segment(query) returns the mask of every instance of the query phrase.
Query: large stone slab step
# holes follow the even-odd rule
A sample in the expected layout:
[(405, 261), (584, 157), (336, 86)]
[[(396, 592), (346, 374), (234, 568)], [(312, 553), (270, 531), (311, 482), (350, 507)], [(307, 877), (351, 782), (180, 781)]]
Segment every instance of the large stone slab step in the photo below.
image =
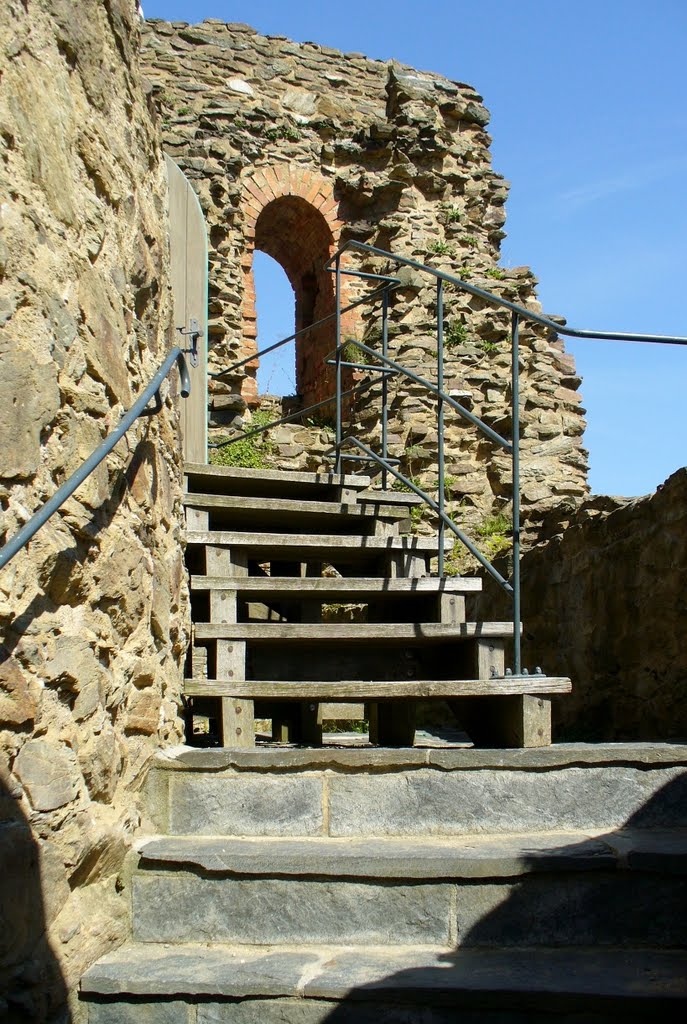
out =
[(156, 838), (141, 847), (141, 868), (133, 879), (133, 930), (137, 940), (179, 942), (198, 940), (265, 943), (434, 944), (491, 946), (548, 945), (678, 946), (687, 944), (687, 833), (683, 830), (645, 839), (641, 831), (632, 830), (593, 837), (580, 832), (490, 837), (475, 835), (453, 839), (245, 839), (189, 836)]
[(274, 949), (233, 946), (130, 944), (105, 957), (86, 972), (81, 983), (81, 998), (88, 1003), (88, 1024), (252, 1024), (380, 1024), (409, 1024), (422, 1021), (429, 1024), (525, 1024), (556, 1019), (565, 1024), (609, 1024), (618, 1020), (682, 1022), (687, 1008), (687, 952), (660, 950), (449, 950), (438, 946), (415, 949), (342, 947)]
[(545, 695), (570, 692), (572, 684), (568, 677), (527, 676), (514, 677), (448, 680), (372, 680), (367, 679), (349, 680), (294, 681), (253, 679), (244, 681), (229, 679), (184, 679), (184, 692), (186, 696), (225, 697), (287, 701), (373, 701), (447, 699), (480, 696), (529, 695)]
[(335, 837), (386, 836), (450, 836), (560, 831), (593, 833), (627, 828), (650, 829), (687, 828), (687, 744), (563, 744), (527, 750), (438, 749), (284, 749), (267, 747), (250, 750), (176, 748), (156, 756), (149, 778), (148, 808), (160, 833), (241, 836), (331, 836)]
[[(208, 872), (192, 865), (150, 864), (135, 874), (132, 885), (132, 930), (136, 941), (163, 942), (217, 941), (264, 945), (342, 943), (353, 945), (432, 945), (504, 947), (569, 945), (687, 947), (687, 876), (633, 870), (617, 871), (614, 861), (589, 867), (595, 854), (603, 859), (603, 850), (586, 841), (570, 844), (567, 870), (534, 870), (514, 876), (418, 878), (275, 874), (261, 875)], [(582, 868), (576, 871), (573, 861), (578, 852)]]
[(630, 829), (596, 836), (580, 832), (548, 832), (496, 835), (473, 834), (456, 837), (366, 838), (236, 838), (229, 836), (161, 836), (146, 840), (139, 846), (140, 862), (144, 867), (173, 868), (199, 868), (210, 874), (231, 875), (404, 879), (447, 879), (510, 878), (527, 874), (551, 872), (614, 870), (653, 871), (687, 876), (687, 829), (655, 831)]
[(370, 488), (370, 478), (363, 475), (316, 473), (215, 466), (186, 462), (184, 469), (189, 491), (221, 494), (305, 498), (325, 500), (336, 499), (344, 491), (358, 492)]

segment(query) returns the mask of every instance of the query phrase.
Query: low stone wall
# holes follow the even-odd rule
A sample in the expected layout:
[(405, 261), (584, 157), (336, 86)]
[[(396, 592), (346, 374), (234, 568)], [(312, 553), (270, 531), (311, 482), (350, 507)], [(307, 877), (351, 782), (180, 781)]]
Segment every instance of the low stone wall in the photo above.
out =
[[(684, 627), (687, 620), (687, 468), (679, 469), (654, 494), (632, 500), (599, 496), (561, 509), (544, 522), (539, 542), (522, 559), (524, 641), (522, 646), (525, 666), (541, 665), (549, 675), (569, 675), (573, 683), (573, 694), (557, 698), (554, 705), (555, 737), (586, 740), (664, 740), (687, 737), (687, 664), (684, 653)], [(500, 601), (487, 583), (481, 609)], [(500, 611), (509, 614), (503, 602)]]
[[(187, 628), (180, 526), (181, 491), (177, 383), (163, 386), (164, 409), (159, 417), (142, 420), (34, 540), (0, 574), (0, 841), (4, 940), (0, 952), (0, 1018), (42, 1020), (55, 1010), (89, 963), (126, 936), (126, 901), (120, 897), (125, 857), (140, 817), (138, 792), (152, 751), (181, 737), (178, 707)], [(53, 0), (49, 3), (6, 1), (0, 7), (2, 94), (0, 98), (0, 366), (0, 544), (13, 535), (110, 431), (163, 360), (172, 316), (168, 277), (166, 181), (155, 121), (138, 70), (139, 25), (134, 0)]]

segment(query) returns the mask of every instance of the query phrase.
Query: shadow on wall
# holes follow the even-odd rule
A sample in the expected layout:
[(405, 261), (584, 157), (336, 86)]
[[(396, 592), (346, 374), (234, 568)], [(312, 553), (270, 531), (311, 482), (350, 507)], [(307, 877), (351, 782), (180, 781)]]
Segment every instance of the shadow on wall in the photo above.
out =
[(6, 1024), (70, 1024), (71, 1015), (67, 1007), (67, 989), (57, 960), (46, 935), (49, 916), (55, 916), (60, 908), (55, 898), (55, 906), (51, 907), (50, 880), (50, 849), (46, 843), (39, 846), (19, 805), (19, 794), (12, 792), (0, 778), (0, 1020)]
[[(495, 1024), (610, 1024), (621, 1020), (645, 1024), (660, 1015), (662, 1024), (687, 1020), (687, 977), (669, 962), (670, 953), (687, 948), (687, 840), (678, 841), (671, 849), (662, 830), (687, 827), (687, 772), (669, 782), (613, 832), (585, 841), (562, 845), (521, 857), (525, 874), (485, 885), (480, 881), (459, 883), (457, 908), (460, 949), (436, 955), (434, 966), (415, 965), (387, 977), (361, 957), (353, 970), (371, 981), (355, 986), (332, 1012), (318, 1019), (318, 1024)], [(571, 945), (591, 954), (579, 963), (570, 959)], [(482, 892), (477, 900), (459, 890), (478, 886)]]
[[(61, 543), (48, 553), (43, 564), (37, 567), (37, 581), (41, 590), (20, 615), (15, 616), (4, 627), (6, 631), (3, 640), (4, 656), (13, 652), (20, 640), (29, 630), (35, 619), (65, 603), (76, 605), (82, 601), (86, 603), (92, 583), (88, 574), (89, 552), (97, 537), (106, 531), (124, 501), (131, 493), (140, 472), (148, 466), (150, 474), (151, 503), (155, 504), (158, 494), (155, 447), (152, 441), (144, 438), (137, 443), (128, 462), (111, 484), (111, 492), (100, 505), (92, 509), (89, 519), (77, 525), (71, 523), (71, 544), (66, 546)], [(59, 522), (60, 512), (55, 519)]]

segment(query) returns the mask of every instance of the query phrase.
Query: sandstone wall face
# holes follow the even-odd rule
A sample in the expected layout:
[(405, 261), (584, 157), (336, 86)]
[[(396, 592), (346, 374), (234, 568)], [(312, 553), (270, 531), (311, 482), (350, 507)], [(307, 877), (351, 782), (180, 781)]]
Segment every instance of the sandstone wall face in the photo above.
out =
[[(164, 145), (192, 181), (207, 217), (210, 241), (210, 316), (211, 368), (218, 369), (255, 352), (255, 307), (251, 268), (255, 247), (269, 253), (282, 264), (294, 288), (297, 327), (333, 309), (333, 282), (320, 270), (327, 255), (347, 239), (357, 239), (454, 273), (537, 312), (534, 275), (526, 268), (498, 268), (508, 185), (491, 167), (488, 115), (479, 95), (469, 86), (432, 74), (278, 37), (263, 37), (247, 26), (209, 20), (195, 26), (149, 21), (144, 36), (143, 59), (160, 105)], [(526, 517), (534, 521), (565, 496), (586, 494), (586, 454), (580, 444), (584, 426), (574, 362), (557, 338), (529, 326), (522, 331), (523, 497)], [(446, 297), (447, 344), (444, 370), (447, 389), (468, 392), (473, 411), (507, 431), (509, 426), (509, 316), (464, 293), (450, 289)], [(505, 508), (510, 496), (510, 459), (499, 456), (485, 469), (488, 446), (450, 416), (446, 488), (469, 521)], [(390, 446), (410, 474), (436, 483), (436, 410), (423, 392), (395, 384), (390, 429)], [(436, 380), (435, 286), (431, 283), (401, 292), (393, 301), (392, 354)], [(318, 359), (334, 346), (333, 329), (322, 329), (297, 347), (297, 389), (307, 402), (331, 393), (331, 378)], [(225, 429), (256, 396), (255, 359), (232, 384), (215, 385), (211, 398), (211, 426)], [(352, 312), (346, 325), (347, 333), (373, 344), (379, 337), (379, 306), (373, 315)], [(286, 432), (276, 446), (287, 466), (308, 464), (308, 440)], [(379, 439), (379, 414), (368, 404), (358, 410), (367, 439)], [(359, 295), (362, 287), (352, 278), (345, 279), (344, 302)], [(353, 264), (369, 270), (385, 270), (378, 260)]]
[(614, 740), (666, 740), (687, 737), (687, 671), (684, 654), (684, 624), (687, 613), (687, 468), (678, 470), (654, 494), (634, 500), (597, 496), (568, 508), (563, 507), (544, 521), (540, 543), (524, 554), (522, 564), (524, 638), (522, 662), (531, 669), (539, 663), (549, 675), (570, 675), (573, 693), (556, 699), (554, 706), (556, 737), (587, 741)]
[[(33, 541), (0, 574), (0, 743), (3, 752), (0, 833), (9, 920), (0, 953), (0, 991), (23, 1020), (42, 1019), (63, 994), (53, 953), (70, 988), (87, 964), (126, 935), (126, 901), (118, 895), (125, 855), (139, 820), (138, 791), (150, 752), (181, 737), (179, 698), (187, 626), (180, 528), (180, 450), (176, 381), (163, 386), (164, 410), (160, 416), (142, 420)], [(2, 86), (0, 94), (0, 437), (0, 539), (11, 537), (116, 424), (165, 356), (171, 319), (167, 250), (166, 181), (155, 121), (138, 68), (139, 27), (133, 0), (6, 0), (0, 7)], [(44, 907), (36, 891), (38, 862), (43, 883)]]

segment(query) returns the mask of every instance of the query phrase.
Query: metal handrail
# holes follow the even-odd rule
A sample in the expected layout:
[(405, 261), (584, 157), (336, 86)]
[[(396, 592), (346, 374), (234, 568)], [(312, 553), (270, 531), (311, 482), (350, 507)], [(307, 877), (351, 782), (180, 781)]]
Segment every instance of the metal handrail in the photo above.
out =
[(296, 331), (261, 350), (257, 350), (241, 360), (220, 371), (208, 374), (209, 379), (222, 379), (261, 356), (271, 353), (291, 341), (296, 340), (302, 335), (317, 328), (347, 312), (371, 300), (386, 290), (401, 286), (401, 281), (397, 278), (381, 275), (361, 273), (350, 271), (351, 275), (359, 276), (363, 278), (384, 281), (385, 284), (349, 304), (342, 309), (336, 310), (322, 318)]
[(335, 253), (325, 265), (325, 269), (335, 270), (334, 263), (346, 251), (355, 250), (388, 259), (422, 273), (428, 274), (439, 280), (455, 285), (473, 295), (509, 310), (522, 319), (528, 319), (546, 327), (559, 334), (581, 339), (628, 341), (646, 343), (687, 345), (687, 337), (683, 336), (660, 335), (583, 330), (569, 327), (556, 322), (544, 316), (467, 282), (456, 276), (418, 262), (406, 257), (400, 256), (356, 240), (350, 240)]
[[(162, 383), (176, 363), (180, 376), (181, 386), (180, 391), (182, 398), (190, 396), (191, 384), (185, 357), (186, 350), (174, 346), (148, 385), (128, 411), (123, 415), (118, 425), (82, 464), (58, 489), (54, 494), (0, 550), (0, 570), (4, 567), (29, 541), (48, 520), (64, 503), (105, 458), (139, 417), (159, 412), (162, 407), (159, 391)], [(156, 399), (156, 405), (151, 411), (146, 408), (151, 400)]]
[[(260, 425), (219, 442), (208, 443), (208, 449), (218, 449), (227, 447), (239, 441), (244, 441), (284, 424), (297, 420), (310, 413), (334, 403), (336, 396), (332, 394), (328, 397), (304, 408), (299, 409), (292, 413), (265, 424)], [(375, 381), (364, 381), (343, 392), (341, 397), (347, 397), (360, 394), (372, 387)], [(258, 352), (258, 356), (262, 353)]]
[(342, 443), (352, 444), (364, 452), (366, 459), (375, 462), (394, 476), (402, 484), (423, 499), (426, 504), (438, 515), (443, 522), (458, 538), (500, 586), (508, 593), (512, 593), (513, 587), (495, 568), (451, 518), (441, 509), (439, 503), (393, 466), (394, 460), (384, 460), (356, 437), (349, 435)]
[[(513, 611), (514, 674), (521, 674), (520, 504), (520, 465), (519, 338), (521, 321), (530, 321), (545, 327), (555, 333), (575, 338), (662, 344), (687, 345), (687, 337), (585, 330), (569, 327), (467, 282), (458, 277), (406, 257), (396, 255), (366, 243), (350, 240), (331, 257), (324, 267), (336, 275), (337, 307), (340, 307), (341, 275), (356, 272), (341, 268), (341, 257), (348, 251), (355, 251), (384, 259), (436, 279), (437, 292), (437, 385), (421, 377), (390, 358), (387, 350), (388, 328), (388, 305), (385, 301), (382, 317), (383, 352), (379, 353), (354, 339), (346, 339), (368, 355), (403, 374), (437, 397), (438, 464), (438, 502), (392, 468), (387, 451), (386, 439), (387, 395), (382, 394), (382, 455), (377, 455), (355, 437), (343, 438), (339, 395), (342, 367), (353, 365), (342, 358), (343, 346), (340, 317), (337, 322), (335, 366), (337, 391), (336, 468), (340, 472), (342, 460), (349, 458), (372, 460), (382, 467), (382, 486), (386, 488), (386, 476), (389, 471), (418, 494), (439, 518), (438, 549), (438, 572), (442, 576), (444, 563), (444, 527), (449, 528), (505, 590), (512, 593)], [(511, 582), (506, 581), (444, 512), (444, 408), (446, 404), (511, 454), (513, 483), (512, 520), (513, 565)], [(443, 288), (446, 283), (511, 313), (511, 397), (512, 441), (508, 442), (489, 426), (454, 400), (443, 388)], [(364, 456), (345, 456), (341, 450), (348, 442), (365, 452)]]

